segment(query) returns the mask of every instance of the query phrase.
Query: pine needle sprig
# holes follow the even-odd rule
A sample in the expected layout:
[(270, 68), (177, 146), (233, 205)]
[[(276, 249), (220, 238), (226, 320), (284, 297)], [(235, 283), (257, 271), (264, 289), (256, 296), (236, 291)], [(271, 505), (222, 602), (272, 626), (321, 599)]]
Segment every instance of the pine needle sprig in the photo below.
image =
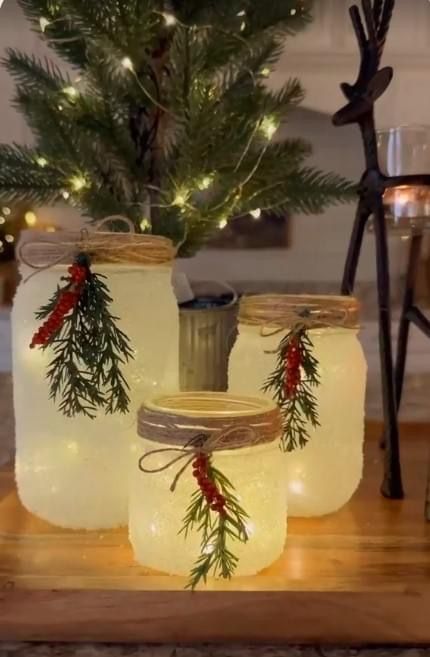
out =
[(104, 407), (107, 414), (119, 412), (123, 413), (127, 412), (130, 401), (128, 391), (129, 387), (120, 367), (133, 358), (133, 354), (128, 337), (117, 325), (119, 318), (112, 315), (109, 310), (112, 299), (105, 281), (105, 276), (98, 274), (90, 274), (82, 299), (86, 324), (83, 331), (83, 347), (85, 361), (93, 371), (95, 384), (97, 388), (104, 390)]
[[(92, 419), (96, 417), (98, 409), (103, 409), (107, 415), (117, 412), (125, 413), (128, 411), (130, 401), (128, 393), (129, 387), (121, 369), (133, 356), (128, 337), (117, 325), (118, 318), (112, 315), (109, 309), (112, 300), (103, 275), (92, 273), (88, 267), (86, 278), (80, 289), (78, 300), (69, 313), (65, 314), (60, 323), (45, 338), (41, 346), (45, 349), (52, 349), (54, 356), (48, 366), (46, 375), (50, 389), (50, 397), (55, 403), (59, 400), (59, 410), (69, 418), (81, 414)], [(48, 320), (52, 316), (65, 294), (73, 288), (71, 277), (64, 277), (65, 286), (58, 288), (47, 304), (36, 312), (37, 320)]]
[[(319, 426), (319, 420), (317, 402), (314, 389), (320, 385), (320, 378), (318, 370), (318, 362), (313, 353), (314, 347), (307, 330), (302, 326), (298, 326), (289, 332), (282, 340), (279, 346), (276, 368), (266, 381), (262, 389), (264, 393), (271, 392), (281, 410), (283, 418), (283, 433), (281, 447), (283, 451), (290, 452), (306, 446), (309, 440), (308, 423), (315, 427)], [(294, 341), (300, 355), (300, 372), (296, 384), (291, 391), (286, 384), (288, 353)]]
[(190, 572), (190, 577), (186, 588), (194, 590), (201, 580), (206, 583), (208, 575), (225, 579), (230, 579), (237, 567), (238, 559), (230, 547), (230, 542), (239, 541), (243, 543), (247, 542), (248, 536), (246, 522), (248, 515), (240, 505), (230, 481), (216, 468), (212, 465), (210, 457), (207, 457), (207, 477), (225, 501), (222, 510), (214, 510), (200, 488), (194, 492), (189, 506), (183, 521), (183, 526), (180, 532), (187, 537), (190, 531), (196, 528), (201, 535), (201, 553)]

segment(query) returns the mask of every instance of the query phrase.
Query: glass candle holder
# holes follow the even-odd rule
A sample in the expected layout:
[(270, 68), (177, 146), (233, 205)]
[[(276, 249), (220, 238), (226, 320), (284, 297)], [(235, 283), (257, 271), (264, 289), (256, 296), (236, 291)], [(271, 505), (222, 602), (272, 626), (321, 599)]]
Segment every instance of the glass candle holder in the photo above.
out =
[[(144, 566), (171, 574), (188, 575), (202, 552), (202, 536), (196, 525), (185, 535), (180, 532), (193, 495), (199, 495), (199, 489), (191, 463), (181, 470), (195, 438), (203, 437), (202, 450), (211, 440), (210, 463), (230, 481), (239, 504), (247, 514), (245, 523), (248, 541), (228, 540), (228, 548), (239, 558), (234, 575), (252, 575), (267, 567), (279, 557), (283, 550), (286, 537), (286, 517), (287, 511), (285, 473), (279, 446), (281, 428), (279, 411), (274, 403), (264, 397), (250, 398), (219, 393), (190, 393), (159, 397), (151, 404), (145, 404), (139, 413), (138, 428), (141, 441), (139, 452), (141, 470), (135, 460), (131, 485), (129, 531), (136, 560)], [(214, 510), (210, 521), (216, 525), (218, 511)], [(203, 550), (214, 549), (210, 543)]]
[[(399, 176), (423, 174), (430, 173), (430, 126), (402, 126), (378, 132), (378, 149), (381, 169), (383, 173), (389, 176)], [(384, 195), (384, 203), (386, 211), (386, 217), (390, 227), (405, 234), (412, 232), (420, 232), (430, 227), (430, 187), (422, 185), (400, 186), (387, 189)]]
[[(52, 295), (68, 268), (66, 264), (60, 264), (37, 272), (22, 261), (20, 267), (22, 279), (15, 299), (12, 316), (14, 401), (16, 425), (16, 478), (20, 500), (30, 512), (58, 526), (74, 529), (102, 529), (125, 525), (128, 519), (128, 494), (130, 463), (135, 437), (135, 416), (141, 401), (159, 391), (178, 388), (178, 357), (179, 327), (178, 308), (171, 284), (171, 263), (174, 251), (170, 241), (158, 238), (138, 236), (139, 261), (103, 262), (94, 257), (92, 267), (94, 273), (103, 275), (112, 297), (111, 313), (118, 318), (119, 327), (129, 338), (135, 357), (121, 368), (129, 387), (130, 413), (106, 415), (102, 409), (94, 420), (83, 416), (67, 417), (58, 410), (58, 404), (51, 399), (46, 374), (47, 367), (53, 357), (51, 349), (29, 349), (32, 337), (40, 325), (34, 314)], [(108, 238), (120, 250), (121, 234), (109, 234)], [(114, 249), (116, 260), (122, 251)], [(57, 239), (66, 240), (66, 235)]]
[[(292, 421), (291, 408), (295, 404), (307, 443), (301, 446), (298, 434), (291, 437), (297, 443), (287, 445), (284, 463), (287, 477), (289, 516), (319, 516), (335, 512), (347, 503), (357, 488), (362, 477), (363, 459), (365, 391), (367, 370), (363, 351), (358, 339), (358, 302), (349, 297), (313, 296), (262, 295), (242, 298), (239, 314), (239, 336), (231, 354), (229, 369), (229, 391), (233, 394), (256, 394), (262, 391), (277, 369), (281, 368), (280, 395), (288, 413), (284, 410), (284, 440)], [(291, 376), (290, 365), (281, 348), (287, 338), (300, 326), (307, 326), (306, 334), (310, 344), (309, 349), (315, 361), (319, 385), (311, 388), (319, 423), (314, 426), (301, 407), (299, 398), (289, 389)], [(307, 382), (303, 366), (298, 363), (298, 368), (293, 377), (293, 386), (299, 380)], [(264, 393), (279, 402), (278, 397), (271, 388)]]

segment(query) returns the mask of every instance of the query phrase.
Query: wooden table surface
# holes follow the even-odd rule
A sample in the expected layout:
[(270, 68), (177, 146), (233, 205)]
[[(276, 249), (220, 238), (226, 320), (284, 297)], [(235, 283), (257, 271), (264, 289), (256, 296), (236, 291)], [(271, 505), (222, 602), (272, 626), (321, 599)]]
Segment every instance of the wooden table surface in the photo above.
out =
[(367, 433), (365, 474), (361, 487), (351, 502), (337, 514), (318, 519), (289, 520), (287, 545), (281, 559), (257, 576), (223, 581), (210, 581), (207, 588), (194, 594), (183, 591), (184, 579), (148, 571), (134, 563), (126, 529), (106, 532), (75, 532), (60, 530), (28, 514), (17, 499), (11, 467), (0, 469), (0, 638), (11, 639), (133, 641), (286, 641), (312, 643), (430, 643), (430, 525), (424, 521), (424, 504), (430, 429), (428, 425), (402, 426), (405, 485), (408, 497), (403, 501), (391, 502), (379, 497), (382, 455), (377, 445), (380, 427), (372, 424)]

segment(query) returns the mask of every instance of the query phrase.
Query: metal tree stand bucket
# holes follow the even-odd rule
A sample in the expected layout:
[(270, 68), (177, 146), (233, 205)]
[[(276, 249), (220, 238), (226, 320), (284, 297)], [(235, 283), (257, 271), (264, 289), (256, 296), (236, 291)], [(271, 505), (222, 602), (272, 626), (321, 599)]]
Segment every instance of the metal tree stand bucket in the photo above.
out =
[(184, 304), (180, 307), (180, 386), (182, 391), (226, 391), (228, 387), (228, 365), (230, 353), (236, 339), (237, 331), (238, 294), (227, 284), (216, 283), (229, 293), (230, 299), (208, 295), (196, 300), (204, 306), (206, 300), (209, 307), (197, 307)]

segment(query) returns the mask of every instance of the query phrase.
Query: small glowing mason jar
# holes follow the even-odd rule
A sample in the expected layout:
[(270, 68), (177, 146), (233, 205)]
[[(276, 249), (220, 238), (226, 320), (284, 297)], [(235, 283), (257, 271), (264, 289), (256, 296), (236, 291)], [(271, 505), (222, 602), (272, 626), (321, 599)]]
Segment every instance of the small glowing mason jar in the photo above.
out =
[[(239, 314), (239, 336), (230, 358), (229, 371), (229, 391), (233, 394), (255, 394), (260, 392), (278, 363), (280, 342), (294, 327), (308, 322), (307, 334), (313, 345), (312, 352), (318, 363), (319, 386), (311, 389), (316, 399), (319, 426), (314, 426), (303, 418), (308, 439), (307, 446), (285, 453), (285, 465), (288, 483), (288, 514), (293, 517), (321, 516), (338, 510), (348, 502), (356, 490), (362, 478), (363, 462), (365, 392), (367, 367), (363, 351), (358, 338), (359, 305), (357, 301), (351, 297), (313, 296), (262, 295), (242, 298)], [(275, 393), (271, 390), (264, 393), (273, 398)]]
[[(38, 247), (37, 237), (25, 244), (26, 264), (20, 263), (21, 282), (14, 303), (12, 315), (14, 399), (16, 426), (16, 479), (20, 500), (29, 511), (53, 524), (66, 528), (91, 530), (109, 528), (127, 524), (130, 462), (135, 448), (135, 420), (137, 409), (143, 399), (153, 396), (158, 391), (178, 389), (178, 359), (179, 329), (178, 308), (171, 284), (171, 265), (174, 255), (173, 245), (168, 239), (120, 233), (90, 233), (86, 240), (90, 253), (93, 244), (104, 239), (105, 249), (99, 256), (95, 249), (92, 259), (92, 272), (104, 275), (113, 300), (109, 310), (118, 318), (118, 327), (128, 335), (135, 358), (121, 368), (129, 385), (130, 413), (106, 415), (100, 410), (95, 420), (79, 415), (69, 419), (56, 409), (59, 404), (50, 399), (46, 370), (53, 356), (52, 349), (29, 349), (33, 335), (41, 323), (35, 319), (35, 312), (46, 303), (67, 271), (67, 264), (52, 266), (36, 273), (28, 263), (48, 264), (52, 261), (46, 238)], [(59, 234), (52, 247), (53, 251), (82, 239), (79, 235)], [(65, 261), (70, 264), (70, 252)]]
[[(231, 539), (227, 545), (239, 560), (233, 575), (253, 575), (273, 563), (282, 553), (286, 538), (286, 495), (285, 472), (279, 447), (281, 428), (280, 412), (274, 403), (263, 397), (232, 396), (225, 393), (190, 393), (159, 397), (151, 403), (143, 406), (139, 413), (138, 432), (142, 439), (139, 454), (134, 463), (131, 487), (129, 530), (136, 560), (143, 566), (170, 574), (187, 576), (201, 553), (201, 536), (197, 529), (192, 529), (187, 536), (180, 532), (192, 496), (198, 489), (188, 451), (197, 436), (208, 438), (214, 445), (210, 461), (233, 485), (238, 502), (247, 514), (245, 523), (248, 540), (244, 543)], [(243, 431), (245, 439), (237, 441)]]

